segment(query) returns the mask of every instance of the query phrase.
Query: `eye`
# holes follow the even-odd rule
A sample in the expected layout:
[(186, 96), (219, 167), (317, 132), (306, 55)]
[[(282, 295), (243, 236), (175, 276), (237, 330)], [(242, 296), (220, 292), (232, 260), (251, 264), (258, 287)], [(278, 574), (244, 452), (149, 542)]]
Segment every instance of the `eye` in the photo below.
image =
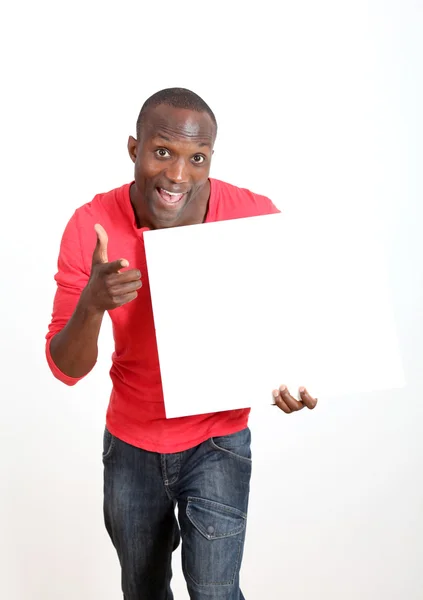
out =
[(171, 155), (170, 154), (168, 150), (164, 148), (158, 148), (155, 152), (156, 156), (160, 158), (166, 158)]
[(195, 156), (194, 154), (193, 161), (197, 164), (201, 164), (206, 160), (205, 156), (204, 156), (200, 154), (196, 154)]

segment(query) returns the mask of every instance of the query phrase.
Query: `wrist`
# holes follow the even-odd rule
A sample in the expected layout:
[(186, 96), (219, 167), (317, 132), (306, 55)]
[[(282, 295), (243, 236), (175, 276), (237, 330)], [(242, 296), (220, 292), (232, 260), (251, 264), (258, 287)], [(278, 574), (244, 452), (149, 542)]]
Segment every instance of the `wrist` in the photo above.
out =
[(102, 319), (105, 311), (97, 307), (93, 301), (87, 288), (85, 288), (81, 294), (80, 299), (78, 305), (78, 311), (83, 317), (88, 318), (97, 318)]

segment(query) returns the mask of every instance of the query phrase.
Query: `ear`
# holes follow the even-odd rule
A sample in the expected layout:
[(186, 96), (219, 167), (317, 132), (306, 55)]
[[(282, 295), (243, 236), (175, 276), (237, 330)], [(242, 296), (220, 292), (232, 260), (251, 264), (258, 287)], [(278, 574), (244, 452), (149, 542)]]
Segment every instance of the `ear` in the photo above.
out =
[(129, 136), (127, 146), (129, 155), (132, 161), (135, 163), (137, 155), (138, 146), (138, 142), (133, 136)]

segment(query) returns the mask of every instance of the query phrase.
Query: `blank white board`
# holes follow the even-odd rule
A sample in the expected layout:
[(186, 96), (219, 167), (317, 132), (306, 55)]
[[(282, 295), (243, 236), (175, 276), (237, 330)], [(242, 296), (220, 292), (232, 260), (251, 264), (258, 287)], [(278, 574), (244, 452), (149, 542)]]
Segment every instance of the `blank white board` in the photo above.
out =
[(398, 388), (405, 385), (383, 254), (373, 235), (358, 231), (347, 218), (333, 225), (284, 213), (145, 232), (144, 238), (167, 418), (186, 416), (270, 404), (274, 388), (284, 383), (296, 397), (302, 385), (320, 399), (354, 393)]

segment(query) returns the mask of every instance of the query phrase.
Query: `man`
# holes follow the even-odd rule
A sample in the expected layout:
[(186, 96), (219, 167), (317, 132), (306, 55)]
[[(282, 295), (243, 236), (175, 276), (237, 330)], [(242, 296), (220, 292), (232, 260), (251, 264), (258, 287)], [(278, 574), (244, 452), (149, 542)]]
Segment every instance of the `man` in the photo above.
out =
[[(104, 313), (108, 310), (112, 320), (115, 348), (110, 374), (113, 386), (108, 409), (104, 439), (104, 507), (105, 523), (121, 563), (123, 592), (125, 600), (171, 600), (171, 555), (182, 537), (183, 570), (191, 600), (243, 600), (239, 578), (245, 535), (251, 468), (249, 410), (237, 410), (166, 420), (145, 255), (143, 235), (146, 230), (268, 214), (278, 212), (270, 199), (208, 177), (217, 129), (215, 116), (207, 104), (196, 94), (186, 89), (176, 88), (159, 91), (146, 101), (137, 120), (137, 139), (129, 137), (128, 150), (135, 167), (133, 182), (96, 197), (89, 203), (77, 209), (67, 225), (62, 239), (56, 276), (57, 288), (52, 319), (47, 336), (46, 353), (53, 375), (70, 386), (88, 374), (97, 361), (97, 341)], [(276, 405), (286, 413), (314, 407), (317, 401), (304, 388), (300, 388), (301, 401), (297, 400), (282, 386), (273, 392)], [(178, 505), (178, 521), (174, 515)]]

